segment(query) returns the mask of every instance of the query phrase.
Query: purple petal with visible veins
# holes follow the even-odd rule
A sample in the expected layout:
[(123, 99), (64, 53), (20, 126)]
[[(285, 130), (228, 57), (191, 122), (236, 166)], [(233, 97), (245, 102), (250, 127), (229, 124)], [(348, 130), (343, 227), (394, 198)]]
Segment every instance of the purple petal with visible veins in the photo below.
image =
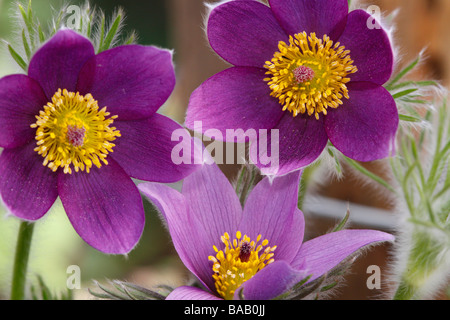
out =
[(126, 45), (107, 50), (95, 56), (86, 63), (81, 72), (78, 81), (77, 90), (84, 94), (90, 93), (98, 102), (100, 109), (106, 106), (111, 115), (118, 115), (120, 120), (135, 120), (150, 117), (164, 104), (174, 89), (175, 83), (175, 74), (172, 61), (172, 52), (149, 46), (131, 45)]
[(345, 29), (338, 41), (348, 50), (350, 50), (350, 56), (354, 63), (352, 64), (358, 68), (358, 72), (349, 76), (352, 81), (367, 81), (382, 85), (388, 81), (391, 76), (393, 71), (394, 57), (390, 40), (385, 30), (381, 28), (369, 29), (368, 22), (372, 17), (366, 12), (362, 10), (356, 10), (351, 12), (348, 16), (347, 24)]
[(77, 233), (90, 245), (100, 251), (110, 254), (125, 254), (131, 251), (139, 240), (143, 231), (145, 220), (144, 210), (141, 197), (137, 188), (131, 179), (119, 165), (112, 159), (108, 158), (109, 165), (104, 165), (100, 168), (92, 167), (90, 173), (80, 172), (72, 174), (65, 174), (60, 170), (58, 178), (58, 185), (59, 195), (67, 215)]
[(39, 82), (49, 100), (60, 89), (66, 89), (72, 92), (76, 90), (77, 81), (80, 70), (86, 62), (95, 55), (93, 46), (89, 39), (82, 36), (71, 30), (66, 29), (59, 31), (46, 43), (36, 52), (31, 60), (28, 71), (29, 76)]
[(213, 290), (214, 286), (212, 265), (208, 258), (209, 255), (213, 255), (214, 251), (205, 233), (207, 231), (201, 223), (189, 210), (186, 198), (179, 192), (165, 185), (154, 183), (143, 183), (138, 186), (140, 191), (156, 206), (163, 216), (168, 228), (175, 248), (180, 258), (186, 267), (207, 287)]
[(256, 1), (242, 1), (236, 0), (221, 4), (213, 9), (208, 20), (207, 33), (210, 45), (216, 52), (220, 56), (225, 60), (235, 66), (247, 66), (263, 68), (266, 61), (271, 60), (275, 52), (278, 51), (278, 45), (279, 41), (283, 41), (288, 42), (288, 37), (276, 20), (268, 6)]
[[(121, 136), (113, 142), (116, 144), (114, 151), (111, 155), (131, 177), (142, 180), (156, 182), (171, 183), (179, 181), (186, 177), (199, 167), (195, 158), (193, 140), (188, 131), (171, 119), (159, 114), (155, 114), (149, 118), (141, 120), (125, 121), (118, 121), (114, 122), (114, 126), (121, 132)], [(186, 156), (186, 163), (175, 163), (172, 158), (172, 152), (176, 145), (187, 152), (191, 150), (191, 154)], [(172, 135), (177, 130), (181, 136), (181, 141), (172, 141)]]
[(12, 214), (22, 219), (34, 221), (39, 219), (46, 214), (58, 197), (57, 180), (57, 174), (47, 167), (42, 164), (43, 158), (34, 151), (36, 144), (34, 141), (23, 147), (12, 149), (4, 149), (0, 157), (0, 194), (5, 205)]
[(333, 145), (348, 157), (358, 161), (368, 162), (384, 158), (390, 156), (394, 148), (394, 142), (399, 123), (398, 111), (394, 100), (389, 92), (382, 87), (371, 83), (365, 82), (358, 83), (353, 82), (348, 85), (350, 99), (344, 101), (344, 105), (340, 106), (334, 110), (330, 110), (325, 119), (325, 125), (328, 136)]
[(202, 289), (194, 287), (185, 286), (181, 286), (172, 291), (167, 297), (166, 300), (224, 300)]
[[(237, 230), (239, 224), (242, 218), (242, 207), (234, 189), (227, 178), (214, 162), (211, 166), (206, 164), (203, 167), (184, 179), (182, 193), (185, 197), (188, 205), (190, 214), (203, 226), (207, 245), (210, 249), (221, 244), (220, 237), (227, 231), (232, 237)], [(215, 253), (212, 250), (211, 254)]]
[[(328, 139), (323, 123), (323, 119), (317, 120), (314, 116), (300, 115), (294, 118), (291, 113), (286, 112), (282, 119), (274, 129), (268, 132), (266, 139), (261, 139), (256, 143), (252, 143), (250, 147), (250, 158), (258, 167), (262, 169), (263, 173), (269, 175), (283, 175), (303, 168), (314, 162), (321, 154), (327, 145)], [(275, 154), (272, 154), (272, 149)]]
[(239, 229), (244, 234), (248, 235), (252, 240), (256, 239), (258, 235), (262, 235), (262, 240), (267, 239), (270, 247), (277, 246), (274, 258), (277, 260), (291, 261), (297, 253), (303, 240), (304, 228), (304, 218), (302, 212), (297, 209), (298, 198), (300, 179), (301, 173), (298, 171), (284, 176), (275, 178), (271, 181), (267, 177), (257, 184), (250, 194), (245, 204), (243, 216)]
[(371, 244), (380, 242), (393, 241), (394, 237), (390, 234), (374, 230), (343, 230), (318, 237), (304, 243), (298, 253), (292, 264), (292, 268), (305, 271), (308, 275), (312, 275), (309, 281), (314, 280), (325, 274), (351, 255), (366, 246)]
[(303, 32), (310, 33), (315, 32), (318, 38), (322, 38), (326, 33), (332, 40), (336, 40), (344, 30), (348, 13), (348, 0), (342, 0), (269, 0), (270, 6), (275, 16), (287, 34), (292, 35)]
[(239, 300), (241, 288), (242, 290), (242, 294), (245, 300), (271, 300), (285, 293), (292, 288), (298, 283), (302, 281), (308, 275), (303, 271), (293, 269), (286, 261), (276, 261), (262, 269), (235, 291), (234, 299)]
[[(199, 131), (197, 124), (201, 125), (201, 133), (214, 129), (219, 133), (213, 138), (220, 141), (235, 142), (243, 142), (248, 140), (251, 132), (258, 134), (260, 129), (271, 129), (277, 124), (283, 115), (282, 109), (278, 101), (270, 96), (270, 88), (264, 80), (265, 73), (263, 69), (247, 67), (233, 67), (214, 76), (201, 85), (191, 96), (186, 119), (186, 126), (192, 130)], [(227, 130), (236, 130), (241, 129), (245, 132), (250, 130), (247, 138), (242, 134), (236, 138), (227, 139)]]
[(30, 125), (36, 122), (36, 117), (47, 103), (47, 99), (40, 85), (33, 79), (25, 75), (11, 75), (0, 79), (0, 146), (4, 148), (17, 148), (33, 140), (36, 134), (36, 129), (31, 128)]

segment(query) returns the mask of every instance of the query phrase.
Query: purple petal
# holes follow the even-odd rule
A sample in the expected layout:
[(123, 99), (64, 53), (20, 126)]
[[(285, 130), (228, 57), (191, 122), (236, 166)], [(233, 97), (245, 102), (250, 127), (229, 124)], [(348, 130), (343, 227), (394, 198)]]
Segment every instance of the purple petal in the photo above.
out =
[(23, 147), (15, 149), (5, 149), (0, 156), (0, 192), (2, 200), (9, 211), (14, 215), (22, 219), (34, 221), (39, 219), (46, 214), (58, 197), (57, 182), (57, 175), (42, 164), (43, 158), (34, 151), (36, 144), (32, 142)]
[(266, 175), (283, 175), (293, 171), (296, 171), (313, 163), (321, 154), (326, 146), (328, 139), (323, 123), (323, 119), (317, 120), (313, 117), (300, 115), (294, 118), (291, 113), (286, 112), (282, 119), (274, 129), (270, 131), (264, 139), (260, 134), (260, 140), (256, 143), (252, 143), (250, 147), (250, 158)]
[(300, 172), (299, 171), (277, 178), (272, 181), (268, 178), (263, 179), (260, 183), (257, 184), (250, 194), (245, 204), (243, 217), (239, 229), (242, 233), (248, 235), (253, 241), (258, 235), (262, 235), (263, 239), (269, 240), (269, 246), (277, 246), (274, 258), (277, 260), (283, 260), (290, 262), (297, 253), (303, 241), (304, 227), (304, 218), (302, 213), (297, 208), (300, 179)]
[(271, 60), (278, 49), (278, 45), (279, 41), (290, 41), (287, 36), (273, 15), (269, 7), (256, 1), (239, 1), (237, 0), (224, 3), (216, 7), (211, 11), (208, 22), (207, 31), (209, 41), (211, 46), (219, 56), (230, 63), (236, 66), (241, 66), (264, 67), (266, 61)]
[(148, 117), (155, 113), (166, 101), (174, 89), (175, 83), (175, 74), (172, 62), (172, 52), (149, 46), (128, 45), (110, 49), (99, 54), (88, 61), (83, 68), (80, 74), (77, 90), (84, 94), (90, 93), (98, 102), (101, 107), (106, 106), (111, 115), (118, 115), (120, 120), (134, 120)]
[(61, 30), (56, 33), (44, 46), (39, 49), (33, 57), (30, 63), (28, 72), (29, 76), (39, 82), (49, 101), (58, 89), (66, 89), (73, 92), (75, 91), (79, 72), (87, 60), (95, 55), (95, 52), (91, 42), (86, 38), (71, 30)]
[[(234, 130), (241, 129), (246, 132), (249, 130), (256, 132), (261, 129), (271, 129), (278, 123), (283, 114), (282, 109), (277, 100), (270, 96), (270, 88), (263, 80), (265, 76), (264, 69), (244, 67), (234, 67), (217, 74), (205, 82), (192, 94), (187, 112), (186, 123), (187, 127), (196, 131), (201, 130), (202, 134), (211, 129), (215, 129), (219, 131), (219, 136), (213, 137), (217, 140), (224, 141), (229, 141), (226, 137), (227, 130)], [(245, 137), (238, 137), (235, 141), (234, 137), (230, 142), (242, 142), (246, 141)], [(196, 121), (201, 127), (199, 130)]]
[(183, 286), (177, 288), (173, 291), (167, 296), (166, 300), (223, 300), (216, 296), (206, 291), (199, 288), (193, 287)]
[[(191, 220), (197, 222), (189, 227), (190, 232), (189, 235), (196, 238), (196, 242), (195, 247), (190, 249), (203, 253), (196, 266), (199, 270), (197, 273), (198, 277), (214, 292), (215, 291), (213, 277), (212, 262), (208, 260), (208, 255), (215, 256), (215, 252), (212, 246), (222, 247), (221, 237), (226, 231), (233, 237), (242, 218), (242, 207), (234, 189), (226, 177), (215, 163), (211, 165), (204, 165), (185, 179), (183, 183), (182, 192), (186, 199)], [(183, 228), (187, 228), (184, 224)]]
[(112, 254), (125, 254), (131, 251), (137, 243), (143, 231), (145, 216), (141, 196), (133, 182), (119, 165), (112, 159), (108, 158), (109, 164), (99, 168), (93, 167), (89, 173), (81, 172), (70, 174), (59, 172), (58, 181), (59, 194), (68, 217), (77, 233), (91, 246), (105, 253)]
[[(242, 293), (245, 300), (271, 300), (285, 293), (293, 287), (307, 276), (305, 272), (293, 269), (286, 261), (276, 261), (275, 262), (267, 266), (258, 272), (249, 280), (244, 283), (241, 287), (243, 289)], [(234, 299), (239, 299), (239, 295), (240, 289), (236, 290)]]
[(303, 32), (311, 33), (315, 32), (318, 38), (322, 38), (324, 35), (328, 35), (333, 40), (337, 39), (344, 29), (348, 12), (348, 0), (317, 0), (313, 1), (309, 0), (269, 0), (270, 6), (275, 16), (287, 34), (292, 35)]
[(302, 246), (292, 265), (296, 269), (305, 271), (308, 275), (312, 275), (311, 281), (318, 278), (334, 268), (342, 261), (362, 248), (368, 245), (379, 242), (394, 241), (394, 236), (383, 232), (371, 230), (344, 230), (321, 236), (306, 242)]
[(398, 111), (394, 100), (388, 91), (382, 87), (369, 83), (348, 83), (350, 99), (345, 101), (343, 105), (334, 110), (330, 111), (325, 120), (326, 129), (330, 140), (344, 155), (358, 161), (366, 162), (381, 159), (390, 156), (394, 146), (394, 142), (399, 122)]
[(212, 245), (206, 242), (205, 228), (189, 211), (187, 202), (184, 196), (177, 191), (167, 186), (155, 183), (143, 183), (138, 186), (141, 192), (156, 206), (163, 216), (166, 222), (175, 248), (180, 258), (186, 267), (206, 286), (210, 288), (214, 288), (212, 265), (208, 258), (208, 256), (213, 254)]
[(34, 139), (37, 130), (31, 128), (30, 125), (36, 122), (36, 116), (47, 102), (47, 98), (38, 83), (31, 78), (24, 75), (12, 75), (0, 79), (0, 146), (4, 148), (16, 148), (24, 145)]
[[(155, 114), (151, 117), (143, 120), (125, 121), (118, 121), (114, 123), (115, 127), (121, 132), (121, 137), (115, 140), (116, 147), (111, 155), (131, 177), (142, 180), (149, 181), (169, 183), (176, 182), (184, 178), (199, 167), (195, 165), (193, 140), (188, 131), (171, 119), (159, 114)], [(175, 163), (172, 158), (172, 150), (177, 146), (191, 153), (187, 156), (186, 163)], [(181, 136), (180, 140), (172, 141), (172, 134), (177, 131)]]
[(394, 57), (389, 37), (383, 29), (372, 29), (368, 28), (368, 22), (372, 17), (366, 12), (362, 10), (356, 10), (349, 13), (347, 24), (345, 29), (338, 41), (350, 51), (350, 56), (358, 70), (358, 72), (350, 76), (352, 81), (367, 81), (382, 85), (388, 81), (392, 74)]
[(217, 246), (221, 245), (220, 237), (227, 231), (233, 237), (242, 218), (242, 207), (234, 189), (226, 177), (215, 163), (211, 165), (204, 164), (201, 169), (196, 171), (185, 179), (183, 183), (182, 192), (186, 198), (189, 208), (190, 214), (197, 220), (198, 220), (205, 231), (206, 241), (211, 250), (215, 244)]

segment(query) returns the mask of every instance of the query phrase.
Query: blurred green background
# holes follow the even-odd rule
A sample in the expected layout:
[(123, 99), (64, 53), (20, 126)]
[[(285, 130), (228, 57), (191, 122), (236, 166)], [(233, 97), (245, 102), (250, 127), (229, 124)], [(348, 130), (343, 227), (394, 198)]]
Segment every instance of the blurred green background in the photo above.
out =
[[(82, 289), (73, 291), (75, 298), (90, 298), (86, 288), (95, 288), (91, 279), (103, 282), (107, 279), (118, 279), (150, 286), (162, 283), (176, 285), (177, 274), (183, 277), (182, 265), (174, 252), (166, 232), (152, 206), (144, 200), (147, 221), (142, 239), (136, 248), (127, 256), (113, 256), (102, 254), (89, 246), (77, 235), (64, 212), (59, 198), (52, 209), (44, 218), (37, 222), (34, 233), (28, 272), (30, 283), (37, 284), (37, 275), (40, 275), (54, 295), (66, 290), (66, 281), (70, 274), (66, 273), (68, 265), (78, 265), (81, 271)], [(169, 47), (166, 24), (166, 5), (164, 0), (140, 1), (121, 1), (99, 0), (90, 1), (91, 5), (101, 8), (109, 18), (118, 6), (124, 8), (127, 15), (125, 34), (135, 30), (140, 44)], [(0, 299), (9, 299), (12, 268), (19, 221), (6, 213), (0, 205)], [(15, 44), (14, 15), (18, 2), (10, 0), (0, 0), (0, 38)], [(33, 11), (45, 27), (53, 8), (60, 8), (63, 1), (32, 0)], [(0, 77), (14, 73), (22, 73), (10, 57), (3, 44), (0, 50)], [(85, 3), (80, 1), (72, 1), (71, 4)]]

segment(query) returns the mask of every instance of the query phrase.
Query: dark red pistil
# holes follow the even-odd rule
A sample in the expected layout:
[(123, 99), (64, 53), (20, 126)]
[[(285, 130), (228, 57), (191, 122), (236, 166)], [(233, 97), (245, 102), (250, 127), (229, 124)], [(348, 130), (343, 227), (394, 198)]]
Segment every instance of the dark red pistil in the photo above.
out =
[(310, 81), (314, 78), (315, 74), (315, 72), (310, 68), (305, 66), (301, 66), (293, 70), (293, 73), (296, 80), (299, 84), (309, 81)]
[(239, 259), (243, 262), (248, 262), (250, 258), (251, 254), (252, 247), (249, 242), (244, 242), (240, 247)]
[(84, 127), (80, 128), (79, 128), (75, 126), (70, 126), (70, 124), (67, 128), (67, 138), (70, 143), (75, 147), (78, 147), (83, 146), (84, 142), (85, 133), (86, 131)]

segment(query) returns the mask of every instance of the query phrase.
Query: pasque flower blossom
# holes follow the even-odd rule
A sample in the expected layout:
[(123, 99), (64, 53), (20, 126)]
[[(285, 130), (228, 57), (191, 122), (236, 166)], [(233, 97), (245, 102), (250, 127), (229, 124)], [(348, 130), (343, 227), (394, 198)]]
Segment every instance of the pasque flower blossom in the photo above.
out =
[(297, 208), (300, 172), (295, 172), (276, 178), (272, 181), (267, 177), (257, 184), (249, 195), (243, 209), (233, 187), (217, 166), (213, 165), (205, 165), (184, 180), (181, 192), (162, 184), (154, 183), (141, 183), (138, 187), (155, 205), (159, 209), (171, 235), (175, 248), (184, 264), (198, 279), (205, 288), (183, 286), (175, 289), (167, 298), (172, 299), (236, 299), (265, 300), (275, 298), (289, 290), (305, 278), (310, 277), (308, 281), (316, 280), (337, 266), (348, 257), (367, 245), (378, 242), (394, 240), (392, 235), (377, 230), (343, 230), (327, 234), (303, 243), (305, 225), (303, 213)]
[[(269, 6), (257, 1), (235, 0), (221, 3), (211, 8), (207, 24), (207, 34), (210, 45), (217, 54), (233, 66), (209, 78), (192, 94), (187, 113), (186, 126), (194, 130), (196, 122), (201, 122), (203, 133), (212, 128), (224, 131), (231, 129), (279, 130), (279, 146), (279, 167), (266, 173), (282, 175), (309, 165), (319, 157), (329, 141), (346, 156), (358, 161), (368, 162), (390, 156), (399, 121), (398, 112), (393, 97), (382, 87), (389, 79), (393, 71), (393, 52), (388, 34), (381, 28), (367, 27), (372, 17), (362, 9), (349, 12), (347, 0), (269, 0)], [(251, 160), (261, 168), (270, 169), (255, 158), (256, 152), (250, 152)], [(251, 138), (245, 136), (227, 142), (243, 142)], [(252, 144), (252, 148), (257, 148), (257, 144)], [(260, 152), (268, 152), (262, 148)]]
[(192, 172), (196, 167), (185, 165), (175, 165), (171, 160), (171, 153), (174, 143), (170, 138), (173, 131), (182, 127), (165, 116), (155, 113), (170, 96), (175, 84), (175, 75), (170, 51), (150, 46), (128, 45), (118, 47), (96, 54), (90, 40), (71, 30), (65, 29), (59, 31), (35, 53), (30, 62), (27, 75), (15, 74), (0, 79), (0, 146), (4, 148), (0, 158), (0, 192), (3, 202), (12, 214), (24, 220), (35, 221), (44, 216), (59, 196), (70, 221), (77, 232), (91, 246), (106, 253), (121, 254), (129, 252), (140, 238), (144, 225), (144, 211), (140, 193), (131, 178), (148, 181), (167, 182), (176, 182)]

